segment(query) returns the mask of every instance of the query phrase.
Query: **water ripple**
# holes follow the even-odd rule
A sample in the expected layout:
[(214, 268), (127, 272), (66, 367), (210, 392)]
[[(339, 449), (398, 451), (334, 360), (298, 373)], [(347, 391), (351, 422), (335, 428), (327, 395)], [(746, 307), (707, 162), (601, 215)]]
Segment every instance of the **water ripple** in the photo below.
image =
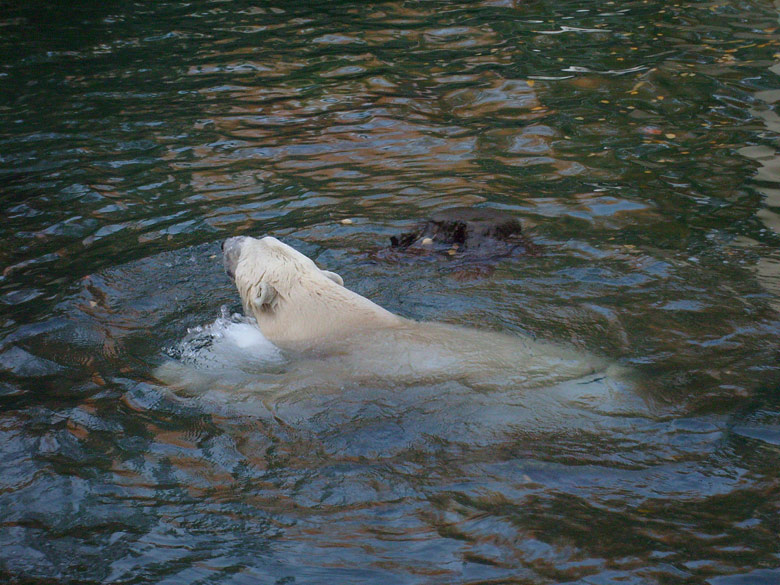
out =
[[(780, 292), (776, 9), (768, 3), (525, 3), (506, 0), (428, 4), (266, 4), (197, 2), (8, 5), (0, 23), (0, 204), (6, 245), (0, 251), (0, 577), (10, 582), (324, 582), (464, 583), (502, 580), (535, 583), (767, 583), (776, 581), (778, 469)], [(347, 285), (403, 316), (449, 321), (564, 340), (620, 360), (640, 372), (641, 390), (620, 402), (560, 392), (476, 394), (455, 382), (405, 388), (345, 387), (341, 392), (268, 396), (238, 391), (225, 371), (240, 352), (208, 353), (236, 323), (219, 316), (219, 307), (239, 308), (234, 288), (220, 271), (218, 242), (228, 234), (277, 234), (346, 279)], [(390, 236), (449, 206), (486, 206), (516, 216), (541, 253), (466, 270), (457, 262), (383, 260)], [(217, 372), (200, 392), (177, 392), (154, 379), (168, 346)]]

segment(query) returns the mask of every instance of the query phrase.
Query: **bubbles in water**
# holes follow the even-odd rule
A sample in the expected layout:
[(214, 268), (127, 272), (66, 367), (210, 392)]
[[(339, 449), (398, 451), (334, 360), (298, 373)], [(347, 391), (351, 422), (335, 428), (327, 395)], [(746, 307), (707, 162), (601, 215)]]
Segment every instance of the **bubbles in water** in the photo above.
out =
[(231, 314), (223, 305), (220, 310), (220, 315), (213, 323), (188, 329), (187, 335), (177, 345), (164, 349), (168, 355), (183, 364), (206, 370), (225, 370), (248, 373), (266, 371), (272, 366), (283, 363), (284, 359), (280, 350), (263, 336), (253, 319), (235, 313)]

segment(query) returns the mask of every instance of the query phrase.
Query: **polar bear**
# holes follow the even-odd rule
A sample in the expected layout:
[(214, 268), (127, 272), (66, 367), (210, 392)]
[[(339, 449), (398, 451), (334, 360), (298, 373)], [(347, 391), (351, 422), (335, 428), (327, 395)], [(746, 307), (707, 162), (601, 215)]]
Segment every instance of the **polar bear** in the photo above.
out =
[(448, 379), (458, 379), (471, 386), (482, 388), (501, 386), (532, 387), (550, 385), (607, 371), (612, 366), (608, 361), (564, 346), (516, 336), (433, 322), (419, 322), (396, 315), (345, 287), (340, 275), (320, 268), (308, 257), (272, 236), (257, 238), (241, 236), (228, 238), (223, 244), (223, 258), (226, 272), (235, 282), (247, 315), (253, 316), (263, 336), (303, 365), (297, 369), (317, 385), (329, 380), (342, 383), (346, 380), (381, 380), (397, 383), (432, 382)]

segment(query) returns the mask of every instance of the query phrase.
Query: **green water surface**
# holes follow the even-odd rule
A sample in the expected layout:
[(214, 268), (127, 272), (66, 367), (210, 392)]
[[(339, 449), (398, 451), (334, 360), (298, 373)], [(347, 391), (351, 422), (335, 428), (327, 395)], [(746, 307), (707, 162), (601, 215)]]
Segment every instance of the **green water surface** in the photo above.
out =
[[(0, 581), (25, 584), (518, 583), (769, 585), (780, 582), (780, 160), (780, 41), (777, 6), (765, 0), (680, 2), (513, 1), (450, 2), (44, 1), (0, 1), (0, 558)], [(409, 387), (348, 387), (343, 392), (279, 398), (192, 395), (165, 388), (152, 373), (189, 328), (213, 323), (223, 305), (238, 311), (238, 298), (219, 261), (220, 240), (237, 234), (274, 234), (343, 276), (348, 286), (398, 314), (557, 340), (618, 360), (640, 377), (634, 407), (560, 403), (519, 393), (479, 394), (455, 382)], [(541, 254), (506, 258), (467, 273), (453, 260), (393, 263), (377, 255), (393, 235), (448, 206), (494, 207), (518, 218)]]

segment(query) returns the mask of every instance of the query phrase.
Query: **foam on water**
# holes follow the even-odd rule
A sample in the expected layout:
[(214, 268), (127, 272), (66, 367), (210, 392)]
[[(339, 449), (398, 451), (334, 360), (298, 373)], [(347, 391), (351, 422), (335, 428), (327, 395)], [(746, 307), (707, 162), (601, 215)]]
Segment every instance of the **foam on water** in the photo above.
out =
[(187, 335), (176, 345), (165, 349), (165, 354), (174, 359), (162, 365), (156, 372), (157, 377), (171, 384), (188, 386), (195, 388), (213, 384), (216, 379), (229, 384), (238, 383), (253, 375), (274, 370), (284, 363), (285, 359), (280, 349), (274, 345), (264, 337), (253, 319), (235, 313), (231, 314), (224, 305), (220, 310), (220, 315), (213, 323), (188, 329)]
[(235, 313), (231, 314), (224, 305), (220, 310), (220, 315), (213, 323), (188, 329), (188, 334), (173, 348), (166, 353), (184, 362), (207, 368), (237, 368), (248, 371), (264, 370), (267, 366), (282, 363), (284, 359), (280, 350), (262, 335), (254, 319)]

